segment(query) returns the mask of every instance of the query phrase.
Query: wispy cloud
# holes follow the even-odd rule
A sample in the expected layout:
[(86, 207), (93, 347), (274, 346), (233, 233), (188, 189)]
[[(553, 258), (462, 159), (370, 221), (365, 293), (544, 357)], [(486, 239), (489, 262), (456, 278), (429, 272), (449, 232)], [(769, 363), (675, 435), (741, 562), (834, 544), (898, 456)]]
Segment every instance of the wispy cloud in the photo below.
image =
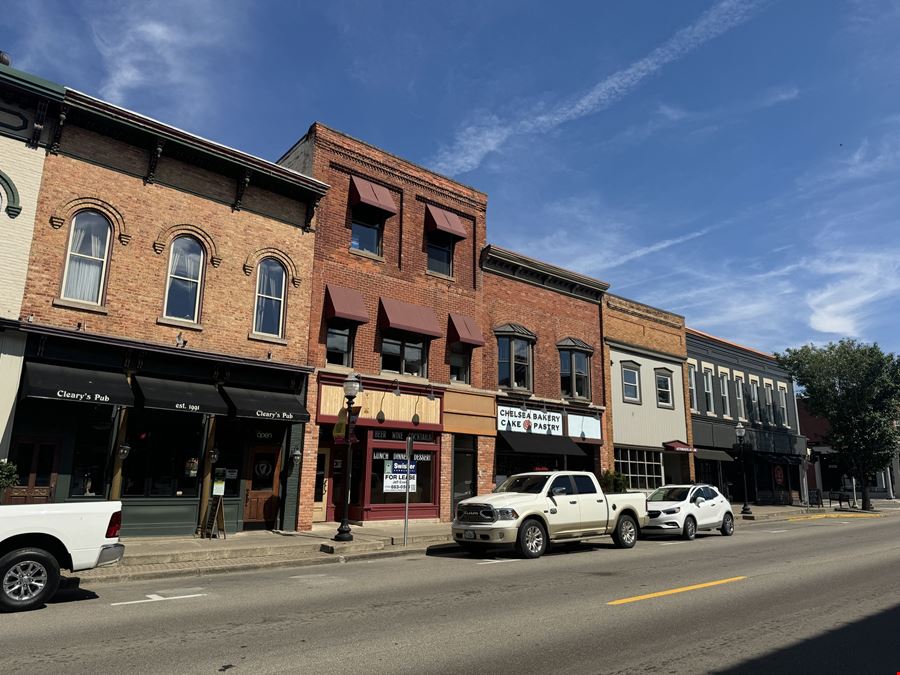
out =
[(502, 120), (498, 116), (490, 114), (460, 129), (451, 144), (440, 149), (432, 164), (437, 171), (453, 175), (476, 169), (488, 154), (497, 150), (513, 136), (545, 132), (566, 123), (606, 109), (622, 99), (649, 77), (713, 39), (718, 37), (749, 19), (765, 2), (749, 0), (722, 0), (704, 13), (692, 24), (678, 31), (664, 43), (639, 60), (605, 78), (580, 97), (515, 120)]
[(772, 88), (765, 93), (760, 100), (757, 107), (765, 108), (777, 105), (797, 99), (800, 94), (800, 89), (793, 85)]

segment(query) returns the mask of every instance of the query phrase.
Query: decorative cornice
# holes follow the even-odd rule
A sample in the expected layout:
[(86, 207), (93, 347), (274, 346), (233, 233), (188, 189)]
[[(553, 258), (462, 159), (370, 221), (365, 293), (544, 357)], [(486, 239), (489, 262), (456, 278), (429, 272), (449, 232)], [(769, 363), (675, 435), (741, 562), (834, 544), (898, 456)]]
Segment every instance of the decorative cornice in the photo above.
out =
[(35, 117), (33, 122), (32, 135), (28, 143), (29, 147), (36, 148), (38, 147), (46, 119), (46, 114), (48, 109), (49, 103), (46, 99), (40, 99), (36, 108)]
[(648, 349), (644, 347), (614, 340), (609, 338), (604, 338), (604, 342), (611, 348), (637, 355), (661, 360), (674, 362), (681, 364), (687, 361), (687, 356)]
[[(646, 320), (651, 321), (674, 328), (680, 331), (685, 329), (682, 316), (646, 305), (612, 295), (607, 295), (606, 300), (607, 308)], [(670, 317), (676, 317), (682, 319), (681, 323)]]
[(602, 301), (609, 284), (593, 278), (563, 269), (493, 245), (487, 245), (481, 254), (481, 266), (484, 271), (545, 288), (549, 290), (598, 304)]

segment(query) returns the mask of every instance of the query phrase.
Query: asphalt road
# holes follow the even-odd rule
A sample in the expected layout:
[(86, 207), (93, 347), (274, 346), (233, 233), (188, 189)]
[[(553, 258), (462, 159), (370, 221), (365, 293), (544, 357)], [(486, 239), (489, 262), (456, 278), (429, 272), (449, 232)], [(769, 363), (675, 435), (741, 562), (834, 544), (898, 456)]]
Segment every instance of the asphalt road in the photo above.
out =
[[(900, 673), (900, 514), (878, 518), (842, 518), (740, 525), (733, 538), (704, 534), (693, 542), (665, 539), (640, 541), (634, 550), (623, 551), (604, 545), (561, 549), (533, 562), (500, 552), (492, 559), (471, 558), (451, 547), (402, 558), (225, 575), (69, 588), (45, 609), (0, 617), (0, 673), (271, 673), (647, 673)], [(724, 583), (611, 605), (615, 601), (711, 582)]]

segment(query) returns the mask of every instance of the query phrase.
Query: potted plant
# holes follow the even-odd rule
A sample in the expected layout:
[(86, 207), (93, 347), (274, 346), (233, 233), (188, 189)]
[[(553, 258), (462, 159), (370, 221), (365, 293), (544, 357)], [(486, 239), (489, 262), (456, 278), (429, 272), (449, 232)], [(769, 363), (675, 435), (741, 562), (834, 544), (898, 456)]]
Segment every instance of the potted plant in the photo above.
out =
[(17, 485), (18, 481), (18, 472), (15, 464), (4, 461), (0, 462), (0, 504), (5, 503), (5, 496), (7, 488)]

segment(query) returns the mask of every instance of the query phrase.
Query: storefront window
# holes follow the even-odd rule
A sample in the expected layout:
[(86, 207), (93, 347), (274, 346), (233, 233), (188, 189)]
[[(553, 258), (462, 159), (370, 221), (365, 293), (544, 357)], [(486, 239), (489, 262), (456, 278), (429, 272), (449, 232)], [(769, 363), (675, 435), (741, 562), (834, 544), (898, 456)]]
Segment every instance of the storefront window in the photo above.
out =
[(128, 458), (123, 463), (123, 495), (128, 496), (173, 497), (197, 497), (201, 471), (201, 452), (203, 441), (203, 417), (199, 415), (161, 411), (136, 411), (129, 421), (129, 441), (132, 448)]
[[(371, 481), (371, 504), (403, 504), (405, 500), (406, 478), (406, 468), (405, 451), (381, 450), (375, 449), (373, 455)], [(417, 451), (413, 455), (413, 460), (410, 466), (410, 504), (434, 504), (433, 486), (434, 466), (434, 453)]]
[(110, 438), (114, 425), (114, 408), (107, 406), (96, 406), (89, 413), (79, 417), (75, 434), (74, 457), (70, 488), (70, 497), (105, 497), (107, 488), (106, 475)]
[(628, 479), (630, 488), (644, 490), (657, 488), (663, 484), (662, 451), (644, 450), (625, 448), (615, 448), (615, 471), (623, 475)]

